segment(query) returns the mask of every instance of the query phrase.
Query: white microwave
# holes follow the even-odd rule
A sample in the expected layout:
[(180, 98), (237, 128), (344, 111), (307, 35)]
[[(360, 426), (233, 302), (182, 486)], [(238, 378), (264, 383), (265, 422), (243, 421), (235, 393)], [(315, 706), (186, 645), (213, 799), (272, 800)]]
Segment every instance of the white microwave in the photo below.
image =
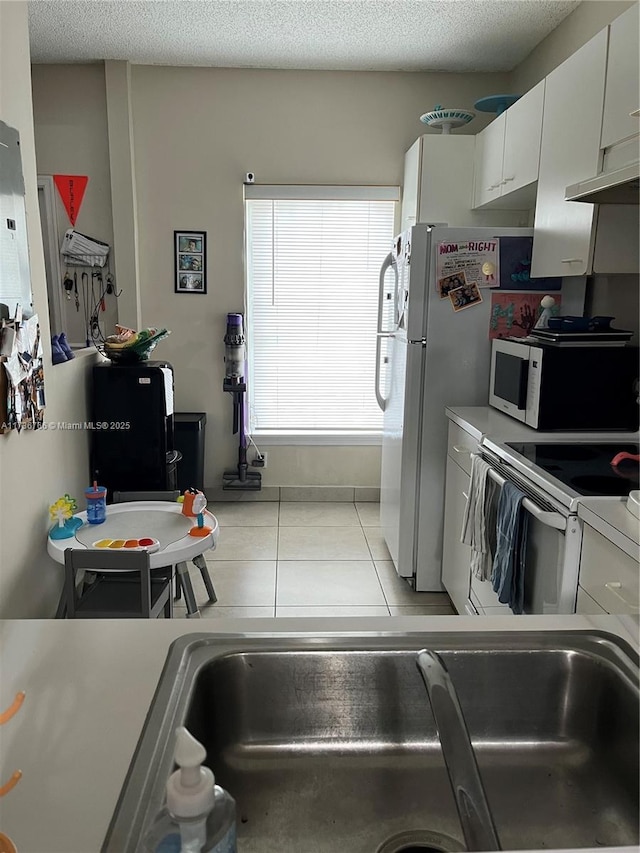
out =
[(637, 348), (628, 346), (583, 345), (563, 346), (496, 339), (492, 342), (489, 400), (491, 406), (535, 429), (546, 430), (618, 430), (633, 431), (638, 429), (637, 385), (639, 372)]

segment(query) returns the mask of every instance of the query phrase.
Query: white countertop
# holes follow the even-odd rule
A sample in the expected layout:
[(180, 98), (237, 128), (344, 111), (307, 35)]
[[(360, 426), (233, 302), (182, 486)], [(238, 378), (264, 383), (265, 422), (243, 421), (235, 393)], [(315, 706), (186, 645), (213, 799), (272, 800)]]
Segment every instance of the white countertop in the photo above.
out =
[(601, 441), (623, 442), (638, 441), (639, 432), (577, 432), (565, 431), (545, 432), (533, 429), (489, 406), (477, 407), (447, 407), (445, 411), (448, 418), (480, 440), (485, 435), (496, 441), (525, 442), (546, 441), (574, 441), (578, 442)]
[(174, 620), (9, 620), (0, 622), (0, 713), (10, 706), (18, 691), (26, 691), (25, 701), (15, 716), (0, 728), (0, 784), (4, 784), (18, 768), (24, 773), (16, 787), (0, 800), (0, 828), (14, 841), (20, 853), (99, 853), (171, 642), (181, 635), (206, 631), (228, 634), (257, 632), (276, 633), (369, 632), (527, 630), (602, 630), (618, 634), (638, 649), (638, 621), (631, 617), (574, 616), (462, 617), (437, 616), (345, 619), (259, 619), (200, 621)]

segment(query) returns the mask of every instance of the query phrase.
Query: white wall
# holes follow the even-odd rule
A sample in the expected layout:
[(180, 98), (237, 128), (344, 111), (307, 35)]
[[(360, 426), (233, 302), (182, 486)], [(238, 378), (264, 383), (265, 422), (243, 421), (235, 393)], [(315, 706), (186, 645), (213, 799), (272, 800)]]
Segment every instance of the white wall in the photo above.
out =
[[(84, 432), (48, 430), (0, 435), (0, 618), (40, 618), (53, 615), (61, 589), (62, 571), (46, 554), (46, 536), (49, 525), (48, 506), (66, 491), (78, 498), (79, 506), (87, 477), (87, 436)], [(45, 343), (44, 365), (47, 406), (45, 417), (46, 422), (86, 420), (86, 372), (92, 357), (52, 366), (49, 347), (45, 344), (50, 338), (42, 242), (38, 209), (27, 13), (27, 4), (22, 2), (0, 2), (0, 118), (20, 132), (26, 195), (26, 206), (31, 274), (35, 308), (40, 317), (42, 338)]]
[(581, 4), (528, 55), (511, 73), (511, 92), (523, 94), (531, 88), (627, 9), (634, 4), (635, 0), (584, 0)]
[[(252, 170), (260, 183), (401, 184), (404, 152), (425, 129), (418, 117), (437, 103), (469, 107), (478, 97), (505, 88), (506, 75), (283, 71), (132, 66), (132, 108), (135, 138), (142, 315), (145, 324), (166, 325), (174, 333), (159, 345), (157, 354), (175, 365), (177, 409), (207, 412), (206, 486), (220, 485), (223, 470), (236, 464), (236, 440), (231, 433), (231, 398), (222, 391), (225, 321), (227, 311), (243, 311), (243, 177)], [(376, 448), (271, 447), (269, 467), (263, 474), (265, 485), (379, 485), (380, 449)], [(173, 290), (173, 230), (204, 229), (208, 236), (208, 295), (174, 295)], [(491, 116), (481, 116), (464, 130), (473, 134), (489, 121)]]
[[(91, 65), (34, 65), (32, 69), (32, 83), (37, 172), (41, 175), (67, 174), (86, 175), (89, 179), (81, 207), (74, 226), (78, 231), (113, 245), (112, 215), (104, 65), (100, 63)], [(70, 340), (81, 342), (85, 339), (83, 310), (76, 311), (75, 300), (62, 301), (66, 310), (64, 328)], [(108, 333), (112, 331), (118, 315), (115, 296), (105, 296), (105, 309), (100, 318)], [(58, 232), (60, 240), (68, 228), (72, 227), (57, 190), (55, 194)], [(113, 252), (110, 261), (111, 272), (115, 270)], [(81, 289), (81, 269), (76, 270)], [(74, 268), (68, 268), (72, 276)]]

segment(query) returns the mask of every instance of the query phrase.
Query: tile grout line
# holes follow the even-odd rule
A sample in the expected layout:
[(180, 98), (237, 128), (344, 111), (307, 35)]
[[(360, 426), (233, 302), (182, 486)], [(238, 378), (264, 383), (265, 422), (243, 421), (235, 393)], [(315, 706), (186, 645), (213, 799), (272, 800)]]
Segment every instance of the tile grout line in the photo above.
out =
[(384, 587), (381, 581), (380, 576), (376, 564), (376, 562), (370, 547), (369, 542), (366, 536), (364, 523), (362, 523), (362, 519), (360, 519), (364, 537), (371, 556), (371, 560), (378, 583), (384, 599), (385, 603), (389, 616), (391, 615), (390, 605), (385, 592)]

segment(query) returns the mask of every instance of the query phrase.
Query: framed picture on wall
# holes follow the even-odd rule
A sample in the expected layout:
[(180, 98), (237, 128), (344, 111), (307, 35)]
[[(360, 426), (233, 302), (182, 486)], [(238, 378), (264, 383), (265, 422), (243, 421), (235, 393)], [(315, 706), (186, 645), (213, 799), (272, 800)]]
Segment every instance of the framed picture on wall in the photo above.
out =
[(175, 260), (174, 264), (175, 284), (175, 293), (196, 293), (203, 294), (207, 292), (206, 279), (206, 232), (200, 231), (174, 231), (174, 250)]

